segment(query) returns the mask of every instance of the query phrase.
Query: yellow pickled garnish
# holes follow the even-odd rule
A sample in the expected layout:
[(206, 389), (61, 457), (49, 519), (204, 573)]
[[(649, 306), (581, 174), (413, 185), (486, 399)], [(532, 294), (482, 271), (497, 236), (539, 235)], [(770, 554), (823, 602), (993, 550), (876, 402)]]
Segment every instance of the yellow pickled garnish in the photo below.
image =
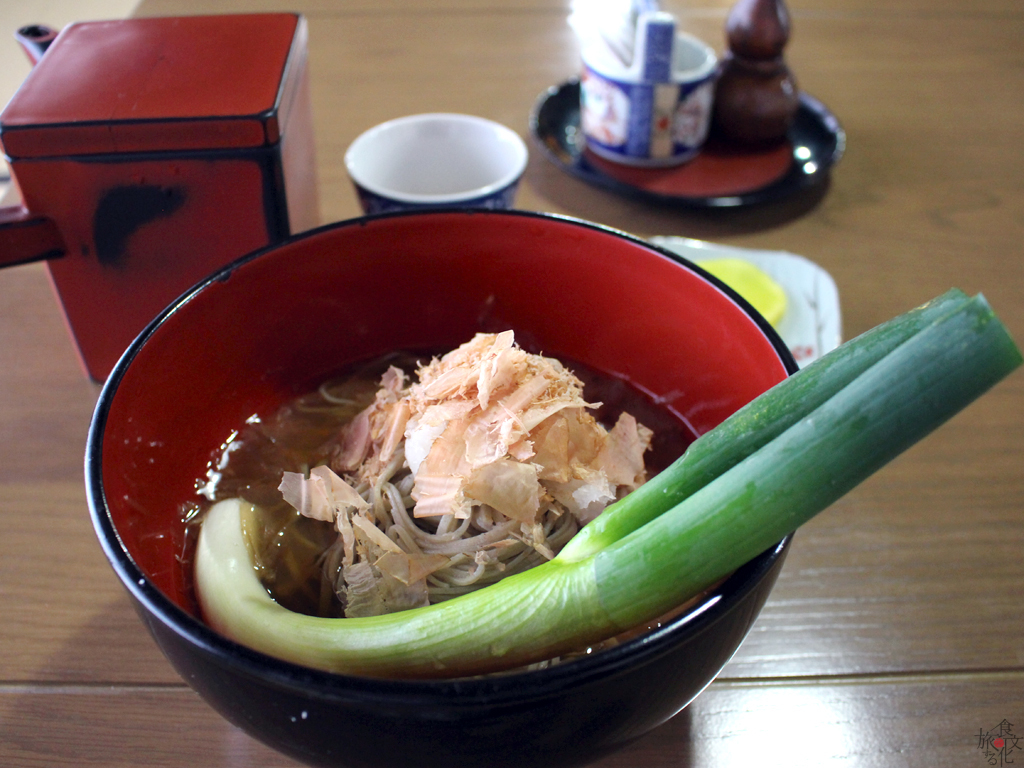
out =
[(771, 325), (776, 326), (782, 320), (787, 308), (787, 298), (784, 290), (776, 281), (755, 265), (743, 259), (726, 257), (706, 260), (698, 262), (699, 266), (721, 280), (732, 288), (751, 304)]

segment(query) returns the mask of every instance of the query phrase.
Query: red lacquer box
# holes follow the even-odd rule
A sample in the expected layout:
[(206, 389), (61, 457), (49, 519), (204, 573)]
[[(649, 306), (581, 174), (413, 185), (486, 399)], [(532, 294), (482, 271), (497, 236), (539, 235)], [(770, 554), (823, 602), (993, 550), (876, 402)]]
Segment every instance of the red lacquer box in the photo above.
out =
[(103, 381), (132, 339), (165, 307), (196, 282), (237, 257), (319, 224), (311, 110), (307, 71), (307, 31), (304, 19), (295, 13), (141, 19), (73, 24), (60, 32), (0, 116), (0, 139), (22, 196), (23, 206), (0, 210), (0, 265), (47, 258), (52, 282), (89, 377)]

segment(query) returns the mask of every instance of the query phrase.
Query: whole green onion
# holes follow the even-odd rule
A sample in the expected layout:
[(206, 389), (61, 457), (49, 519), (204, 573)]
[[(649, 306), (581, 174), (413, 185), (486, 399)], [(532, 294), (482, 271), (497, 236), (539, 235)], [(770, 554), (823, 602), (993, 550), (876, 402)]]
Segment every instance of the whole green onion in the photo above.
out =
[(765, 393), (697, 441), (671, 468), (604, 512), (551, 561), (470, 594), (425, 608), (361, 619), (322, 619), (289, 612), (274, 602), (257, 579), (239, 519), (253, 509), (241, 501), (222, 502), (211, 509), (201, 531), (196, 558), (196, 584), (205, 617), (215, 629), (255, 649), (305, 665), (348, 673), (400, 677), (452, 677), (511, 668), (581, 648), (657, 617), (710, 586), (787, 535), (985, 392), (1021, 364), (1021, 354), (985, 300), (953, 291), (850, 342)]

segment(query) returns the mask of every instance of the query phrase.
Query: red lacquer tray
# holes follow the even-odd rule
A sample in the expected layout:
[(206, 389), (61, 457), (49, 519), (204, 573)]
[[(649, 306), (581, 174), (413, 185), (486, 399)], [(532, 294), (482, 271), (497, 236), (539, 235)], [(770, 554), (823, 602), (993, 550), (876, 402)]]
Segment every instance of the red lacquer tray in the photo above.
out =
[(546, 156), (565, 171), (589, 183), (628, 197), (658, 204), (703, 208), (742, 207), (776, 200), (824, 182), (831, 167), (840, 159), (845, 148), (845, 134), (834, 115), (822, 104), (806, 94), (801, 94), (799, 110), (785, 143), (762, 149), (746, 149), (711, 140), (697, 157), (685, 164), (671, 168), (638, 168), (610, 162), (587, 150), (580, 126), (579, 81), (572, 80), (547, 90), (538, 100), (530, 119), (531, 134)]

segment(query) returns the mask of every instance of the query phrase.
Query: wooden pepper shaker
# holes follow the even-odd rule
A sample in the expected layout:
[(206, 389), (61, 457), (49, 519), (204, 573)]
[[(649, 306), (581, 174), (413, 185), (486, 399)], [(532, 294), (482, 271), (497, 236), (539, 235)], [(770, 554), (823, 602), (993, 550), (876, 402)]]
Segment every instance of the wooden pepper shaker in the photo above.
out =
[(797, 85), (784, 60), (783, 52), (789, 38), (790, 28), (789, 14), (783, 0), (738, 0), (729, 13), (726, 24), (727, 51), (723, 57), (721, 74), (716, 87), (714, 110), (714, 130), (727, 141), (758, 145), (774, 143), (784, 139), (799, 105)]

